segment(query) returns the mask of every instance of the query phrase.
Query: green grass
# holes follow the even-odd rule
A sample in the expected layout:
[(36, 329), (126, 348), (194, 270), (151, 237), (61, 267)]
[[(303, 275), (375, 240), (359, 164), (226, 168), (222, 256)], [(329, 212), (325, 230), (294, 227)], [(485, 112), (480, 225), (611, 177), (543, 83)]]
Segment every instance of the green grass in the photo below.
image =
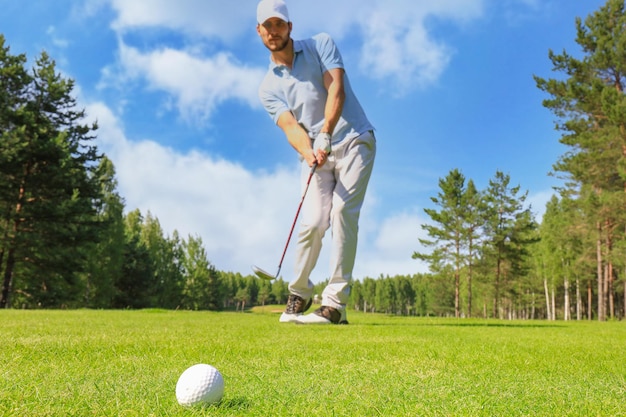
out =
[[(501, 321), (404, 318), (350, 312), (348, 326), (303, 326), (279, 324), (271, 306), (253, 313), (176, 312), (155, 310), (135, 311), (0, 311), (0, 416), (434, 416), (626, 416), (626, 324), (618, 322), (601, 323)], [(208, 363), (219, 369), (225, 380), (224, 400), (206, 408), (190, 409), (179, 406), (174, 395), (177, 378), (186, 368), (197, 363)]]

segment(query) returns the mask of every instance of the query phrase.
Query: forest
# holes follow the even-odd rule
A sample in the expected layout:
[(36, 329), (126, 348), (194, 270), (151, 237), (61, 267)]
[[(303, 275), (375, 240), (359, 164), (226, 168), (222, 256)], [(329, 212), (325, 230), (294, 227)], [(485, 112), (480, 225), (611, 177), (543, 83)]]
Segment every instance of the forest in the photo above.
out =
[[(546, 95), (542, 105), (553, 114), (557, 131), (567, 150), (554, 164), (551, 174), (563, 180), (539, 221), (526, 202), (527, 193), (505, 173), (498, 170), (482, 191), (458, 167), (439, 180), (439, 193), (431, 197), (433, 208), (424, 209), (430, 221), (422, 226), (427, 237), (418, 241), (427, 251), (414, 253), (412, 257), (428, 263), (430, 272), (404, 276), (365, 277), (353, 281), (350, 308), (367, 312), (401, 315), (560, 320), (621, 320), (626, 314), (626, 103), (624, 92), (626, 69), (626, 16), (624, 0), (608, 0), (605, 5), (585, 18), (576, 18), (576, 42), (583, 52), (581, 58), (563, 52), (545, 51), (556, 78), (534, 77), (536, 87)], [(0, 308), (44, 308), (242, 310), (252, 306), (284, 303), (288, 294), (287, 283), (280, 278), (274, 282), (262, 281), (250, 275), (217, 270), (209, 258), (200, 237), (165, 233), (156, 217), (125, 206), (124, 197), (118, 193), (114, 163), (94, 145), (98, 124), (84, 124), (86, 115), (74, 96), (74, 80), (62, 77), (53, 58), (43, 51), (31, 65), (24, 54), (15, 54), (0, 33), (0, 280), (2, 284)], [(316, 293), (321, 293), (323, 282), (316, 285)]]

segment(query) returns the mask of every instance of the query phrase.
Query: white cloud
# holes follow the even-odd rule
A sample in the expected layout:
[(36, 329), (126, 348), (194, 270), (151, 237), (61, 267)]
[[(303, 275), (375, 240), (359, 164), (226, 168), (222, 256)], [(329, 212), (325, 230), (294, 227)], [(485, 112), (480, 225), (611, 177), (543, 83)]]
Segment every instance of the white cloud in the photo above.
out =
[[(140, 209), (144, 215), (149, 211), (158, 218), (165, 232), (170, 234), (176, 229), (182, 236), (197, 235), (202, 238), (211, 261), (218, 269), (249, 274), (252, 263), (273, 272), (280, 259), (300, 197), (298, 166), (278, 167), (268, 172), (250, 172), (240, 165), (197, 151), (182, 153), (149, 140), (133, 141), (126, 138), (123, 127), (113, 112), (102, 103), (93, 103), (87, 107), (87, 114), (99, 121), (98, 145), (115, 164), (119, 185), (118, 190), (125, 199), (127, 210)], [(378, 204), (375, 189), (369, 188), (360, 222), (359, 246), (354, 273), (354, 278), (403, 275), (428, 272), (428, 264), (411, 258), (413, 253), (428, 250), (420, 245), (419, 238), (427, 237), (421, 226), (429, 221), (418, 208), (409, 208), (401, 212), (382, 216), (376, 212)], [(540, 222), (547, 203), (553, 194), (551, 189), (528, 195), (528, 201)], [(327, 277), (330, 239), (327, 235), (313, 281), (318, 282)], [(282, 271), (284, 278), (289, 279), (293, 266), (294, 239), (292, 240)]]
[(425, 223), (425, 219), (421, 218), (416, 211), (405, 211), (385, 218), (376, 225), (369, 242), (361, 242), (355, 270), (355, 277), (360, 278), (367, 277), (376, 278), (382, 274), (391, 276), (400, 275), (411, 275), (417, 273), (423, 273), (428, 271), (428, 265), (418, 260), (412, 259), (412, 253), (424, 250), (421, 246), (418, 239), (426, 235), (420, 226)]
[(70, 44), (70, 42), (66, 39), (60, 38), (57, 33), (57, 29), (53, 26), (49, 26), (46, 32), (50, 39), (53, 45), (58, 48), (63, 49), (67, 48)]
[(393, 27), (389, 21), (381, 20), (379, 15), (367, 22), (369, 31), (381, 34), (365, 40), (360, 63), (361, 70), (379, 81), (388, 80), (396, 94), (405, 93), (415, 87), (429, 85), (437, 81), (450, 61), (451, 51), (445, 45), (436, 43), (430, 39), (425, 28), (419, 24), (407, 30), (401, 27)]
[(207, 119), (218, 105), (228, 100), (239, 100), (252, 107), (259, 107), (257, 90), (265, 71), (243, 65), (227, 52), (220, 52), (211, 57), (197, 56), (190, 52), (166, 48), (155, 50), (145, 53), (136, 48), (120, 43), (119, 60), (120, 69), (116, 70), (110, 67), (103, 71), (104, 77), (101, 87), (140, 78), (145, 81), (151, 90), (162, 91), (172, 97), (181, 116), (186, 120)]
[[(278, 264), (300, 199), (299, 166), (278, 167), (269, 172), (250, 172), (240, 165), (197, 151), (183, 153), (160, 145), (152, 140), (132, 141), (125, 136), (123, 125), (112, 111), (103, 103), (91, 103), (86, 109), (88, 116), (99, 121), (98, 146), (114, 162), (118, 183), (118, 191), (125, 199), (127, 211), (138, 209), (145, 215), (148, 211), (156, 217), (167, 235), (176, 230), (185, 238), (189, 235), (201, 236), (211, 262), (220, 270), (250, 273), (250, 265), (255, 264), (272, 272)], [(412, 252), (418, 248), (417, 238), (421, 230), (419, 217), (410, 213), (402, 213), (379, 222), (372, 211), (375, 196), (368, 196), (361, 223), (362, 229), (355, 271), (355, 278), (376, 277), (381, 274), (409, 274), (425, 271), (419, 262), (411, 259)], [(330, 249), (327, 240), (312, 280), (317, 282), (327, 278), (326, 260)], [(283, 277), (289, 279), (293, 266), (293, 239), (282, 269)]]
[[(138, 208), (145, 214), (148, 210), (157, 217), (166, 232), (178, 230), (182, 236), (192, 234), (201, 236), (212, 262), (220, 269), (247, 273), (252, 262), (271, 271), (279, 261), (299, 199), (298, 166), (279, 167), (269, 172), (250, 172), (241, 165), (198, 151), (180, 151), (162, 146), (154, 140), (128, 139), (116, 114), (103, 104), (92, 104), (87, 114), (98, 119), (100, 128), (98, 135), (101, 148), (116, 165), (120, 193), (125, 199), (129, 210)], [(163, 104), (170, 100), (184, 118), (207, 120), (218, 106), (229, 100), (238, 100), (252, 107), (258, 106), (257, 88), (266, 69), (244, 65), (231, 51), (221, 48), (206, 48), (207, 37), (217, 45), (230, 45), (256, 38), (254, 31), (256, 1), (183, 0), (173, 3), (166, 0), (107, 0), (117, 14), (113, 27), (117, 31), (119, 63), (103, 71), (103, 86), (124, 87), (126, 82), (139, 80), (152, 90), (167, 93)], [(445, 0), (430, 2), (369, 0), (317, 1), (314, 8), (307, 2), (288, 0), (296, 37), (326, 31), (342, 41), (343, 55), (361, 53), (360, 69), (397, 93), (436, 82), (450, 62), (454, 50), (431, 30), (433, 22), (444, 21), (458, 26), (481, 18), (486, 0)], [(426, 272), (427, 266), (411, 258), (412, 252), (421, 250), (418, 239), (423, 221), (416, 212), (406, 211), (386, 217), (374, 213), (368, 204), (376, 200), (375, 190), (370, 189), (362, 217), (360, 240), (355, 271), (355, 278)], [(152, 34), (160, 29), (170, 30), (184, 37), (180, 47), (145, 44), (138, 46), (142, 33)], [(323, 261), (329, 249), (326, 244), (314, 280), (327, 277)], [(288, 278), (293, 267), (293, 247), (285, 259), (283, 273)], [(88, 0), (84, 13), (94, 13), (106, 0)], [(257, 48), (263, 48), (259, 40), (254, 39)]]
[[(308, 2), (289, 2), (290, 16), (294, 21), (294, 33), (306, 36), (322, 31), (327, 31), (337, 39), (357, 33), (361, 38), (359, 67), (362, 73), (378, 81), (393, 94), (405, 94), (413, 89), (426, 86), (436, 82), (450, 63), (454, 49), (432, 34), (429, 25), (433, 20), (450, 21), (458, 25), (481, 18), (484, 12), (484, 0), (442, 0), (435, 2), (417, 2), (413, 0), (398, 0), (392, 1), (380, 0), (364, 2), (359, 0), (347, 0), (340, 2), (329, 0), (319, 0), (313, 9)], [(330, 9), (334, 11), (330, 16), (326, 11)]]
[(451, 61), (453, 48), (434, 37), (428, 27), (431, 20), (449, 20), (460, 23), (481, 17), (484, 3), (480, 0), (472, 1), (449, 0), (436, 2), (418, 2), (410, 1), (378, 2), (367, 17), (360, 23), (363, 31), (363, 44), (360, 65), (362, 71), (373, 78), (391, 85), (395, 94), (403, 94), (415, 88), (430, 85), (437, 81)]
[[(309, 36), (320, 31), (327, 31), (337, 39), (357, 35), (360, 43), (354, 48), (360, 52), (359, 67), (364, 75), (377, 81), (392, 94), (403, 95), (415, 89), (436, 83), (452, 60), (455, 49), (433, 31), (433, 23), (444, 22), (459, 26), (483, 18), (488, 0), (441, 0), (434, 2), (407, 0), (372, 0), (365, 2), (358, 0), (318, 0), (313, 8), (308, 1), (288, 1), (290, 16), (294, 23), (294, 37)], [(181, 0), (174, 2), (167, 0), (108, 0), (117, 15), (112, 27), (123, 40), (126, 33), (163, 29), (186, 35), (187, 50), (208, 40), (226, 45), (247, 42), (256, 37), (256, 0), (239, 0), (235, 3), (218, 0)], [(231, 55), (219, 53), (212, 57), (204, 57), (170, 49), (161, 49), (139, 55), (149, 58), (152, 64), (174, 58), (174, 71), (167, 78), (164, 72), (154, 65), (138, 67), (135, 71), (144, 71), (153, 88), (161, 88), (179, 98), (179, 109), (189, 110), (184, 101), (190, 94), (189, 83), (176, 82), (175, 78), (188, 63), (192, 66), (181, 75), (191, 75), (192, 80), (207, 73), (212, 75), (229, 74), (229, 79), (215, 78), (214, 84), (225, 82), (223, 91), (201, 88), (192, 94), (193, 108), (209, 117), (218, 96), (230, 96), (229, 89), (235, 82), (239, 88), (236, 97), (245, 96), (247, 103), (257, 89), (244, 80), (259, 81), (258, 73), (265, 69), (245, 69)], [(537, 9), (537, 0), (510, 0), (505, 6), (505, 15), (521, 5), (525, 9)], [(92, 15), (106, 0), (88, 0), (83, 9)], [(207, 105), (202, 109), (197, 108), (201, 95), (206, 98)], [(229, 69), (224, 73), (215, 70), (220, 68)]]
[(109, 2), (109, 0), (85, 0), (82, 2), (78, 2), (72, 5), (71, 15), (74, 19), (79, 21), (96, 16)]
[(155, 27), (161, 27), (189, 34), (220, 38), (229, 44), (244, 32), (254, 33), (254, 21), (256, 6), (256, 0), (223, 1), (219, 0), (178, 0), (174, 2), (169, 0), (111, 0), (111, 5), (118, 14), (113, 26), (118, 31)]
[[(178, 98), (179, 111), (198, 110), (205, 117), (210, 116), (214, 104), (222, 97), (245, 97), (247, 103), (252, 103), (250, 97), (256, 93), (260, 73), (266, 69), (247, 69), (231, 55), (221, 52), (209, 58), (187, 52), (208, 40), (226, 45), (249, 41), (255, 37), (256, 0), (232, 2), (197, 0), (182, 0), (175, 3), (165, 0), (110, 0), (110, 5), (118, 15), (112, 25), (120, 37), (121, 55), (127, 70), (146, 77), (152, 88), (162, 89)], [(440, 20), (460, 24), (482, 17), (484, 0), (441, 0), (437, 2), (417, 2), (413, 0), (375, 1), (345, 0), (339, 3), (332, 0), (319, 0), (313, 8), (308, 2), (288, 2), (291, 17), (294, 22), (294, 38), (309, 36), (320, 31), (327, 31), (338, 39), (356, 34), (360, 40), (352, 52), (347, 45), (341, 45), (344, 54), (360, 52), (359, 68), (365, 75), (378, 81), (393, 94), (405, 94), (415, 88), (429, 85), (436, 82), (449, 64), (453, 53), (453, 48), (432, 34), (429, 28), (429, 22)], [(186, 35), (186, 51), (162, 48), (142, 53), (126, 43), (125, 33), (147, 31), (151, 29), (167, 29)], [(92, 9), (103, 0), (91, 0)], [(193, 82), (199, 83), (200, 88), (194, 90)], [(254, 39), (258, 47), (262, 48), (260, 40)], [(207, 88), (206, 81), (211, 79), (211, 88)], [(197, 108), (200, 102), (206, 103), (203, 108)], [(234, 84), (238, 91), (230, 93)]]
[(253, 173), (234, 163), (217, 159), (197, 151), (182, 153), (149, 140), (131, 141), (125, 137), (123, 128), (111, 110), (101, 103), (95, 103), (87, 107), (88, 114), (99, 121), (98, 140), (99, 146), (115, 164), (119, 184), (118, 190), (125, 199), (127, 210), (140, 209), (144, 216), (148, 211), (158, 218), (164, 230), (170, 234), (176, 229), (184, 238), (190, 234), (201, 236), (212, 262), (220, 269), (249, 273), (248, 266), (255, 262), (275, 265), (284, 244), (283, 236), (287, 236), (286, 228), (290, 227), (285, 220), (293, 215), (291, 201), (296, 199), (299, 190), (297, 166), (286, 168), (276, 168), (272, 173)]
[(527, 206), (530, 205), (532, 212), (535, 216), (536, 221), (540, 223), (541, 222), (546, 209), (546, 205), (554, 195), (558, 193), (553, 189), (549, 189), (529, 194), (526, 200)]

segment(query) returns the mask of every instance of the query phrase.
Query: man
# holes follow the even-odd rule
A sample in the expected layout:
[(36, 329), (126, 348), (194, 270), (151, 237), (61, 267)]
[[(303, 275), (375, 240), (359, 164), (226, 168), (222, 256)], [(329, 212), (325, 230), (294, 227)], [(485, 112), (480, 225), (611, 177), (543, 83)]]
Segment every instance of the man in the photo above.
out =
[[(346, 310), (356, 253), (359, 215), (373, 166), (376, 150), (374, 130), (352, 90), (344, 70), (342, 58), (333, 40), (326, 34), (321, 33), (310, 39), (294, 41), (291, 37), (292, 26), (286, 5), (282, 0), (262, 0), (257, 7), (257, 31), (263, 43), (270, 50), (270, 64), (269, 69), (259, 89), (260, 100), (274, 122), (282, 129), (288, 141), (299, 154), (302, 161), (302, 180), (305, 185), (312, 167), (317, 164), (304, 205), (296, 251), (295, 276), (289, 285), (290, 293), (285, 311), (280, 318), (280, 322), (293, 322), (305, 324), (331, 324), (347, 323)], [(332, 244), (330, 280), (322, 295), (321, 307), (311, 314), (303, 315), (311, 303), (313, 285), (309, 277), (319, 257), (323, 237), (328, 227), (332, 227)]]

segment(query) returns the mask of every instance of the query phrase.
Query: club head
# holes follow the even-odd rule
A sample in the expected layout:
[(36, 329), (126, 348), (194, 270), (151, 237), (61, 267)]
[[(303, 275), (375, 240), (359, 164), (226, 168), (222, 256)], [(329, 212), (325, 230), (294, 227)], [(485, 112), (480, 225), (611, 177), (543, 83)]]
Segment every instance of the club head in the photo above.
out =
[(252, 269), (256, 276), (261, 279), (266, 280), (274, 280), (276, 277), (272, 274), (271, 274), (264, 270), (256, 266), (252, 266)]

